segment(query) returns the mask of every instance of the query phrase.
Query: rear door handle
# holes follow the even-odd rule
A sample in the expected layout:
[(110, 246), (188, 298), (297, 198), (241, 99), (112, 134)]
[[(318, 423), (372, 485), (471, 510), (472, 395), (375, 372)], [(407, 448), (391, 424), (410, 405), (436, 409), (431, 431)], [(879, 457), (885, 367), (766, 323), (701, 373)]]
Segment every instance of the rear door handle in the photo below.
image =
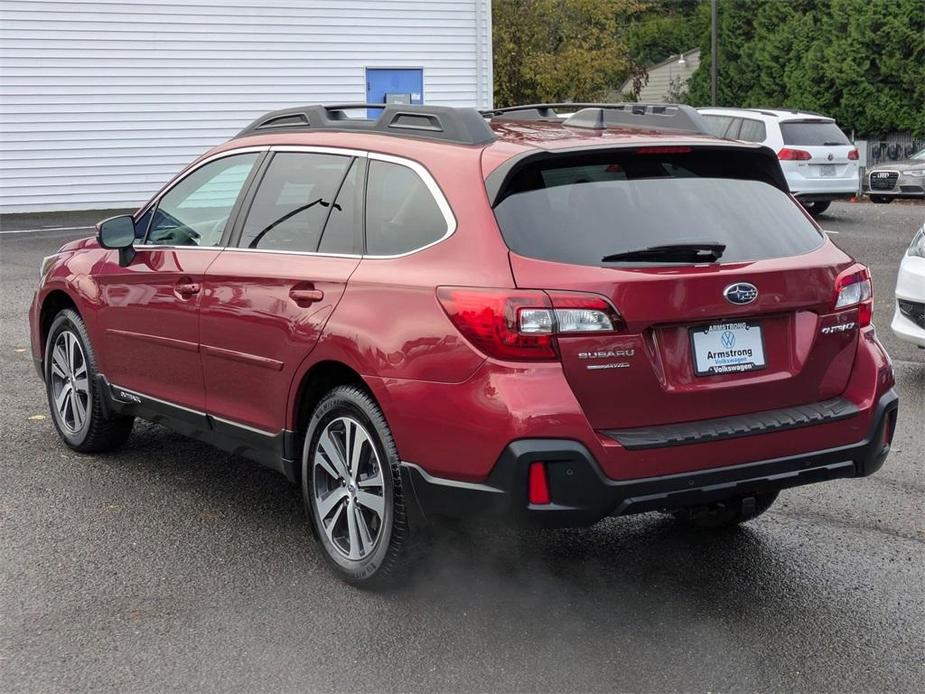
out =
[(189, 283), (177, 283), (175, 290), (180, 296), (187, 297), (194, 295), (200, 291), (200, 283), (187, 282)]
[(289, 293), (290, 298), (298, 304), (301, 305), (307, 305), (322, 300), (324, 296), (322, 290), (312, 289), (304, 289), (292, 288)]

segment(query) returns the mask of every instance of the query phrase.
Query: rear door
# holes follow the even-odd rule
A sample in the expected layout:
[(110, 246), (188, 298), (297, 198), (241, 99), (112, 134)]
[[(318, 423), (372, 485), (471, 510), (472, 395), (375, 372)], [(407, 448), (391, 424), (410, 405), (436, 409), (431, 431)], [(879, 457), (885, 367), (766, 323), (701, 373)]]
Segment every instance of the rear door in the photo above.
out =
[(207, 412), (218, 419), (218, 425), (249, 427), (268, 434), (277, 434), (284, 426), (289, 388), (297, 368), (312, 350), (359, 260), (362, 226), (361, 205), (366, 156), (304, 148), (300, 151), (277, 151), (268, 162), (234, 234), (236, 241), (211, 264), (204, 281), (200, 326)]
[(238, 199), (261, 153), (249, 152), (222, 156), (200, 166), (177, 181), (139, 221), (135, 232), (144, 242), (137, 245), (134, 259), (125, 267), (120, 266), (117, 251), (110, 251), (105, 261), (93, 271), (101, 290), (101, 307), (98, 320), (102, 326), (107, 377), (113, 385), (201, 412), (204, 407), (204, 389), (199, 353), (199, 310), (204, 272), (220, 253), (226, 229)]
[[(647, 147), (639, 150), (561, 157), (525, 167), (508, 195), (496, 205), (496, 216), (509, 247), (516, 285), (521, 288), (586, 291), (602, 295), (611, 301), (626, 323), (615, 333), (558, 337), (564, 371), (592, 425), (598, 428), (645, 426), (711, 418), (817, 402), (841, 393), (851, 372), (858, 330), (826, 333), (831, 317), (837, 273), (852, 261), (826, 239), (787, 194), (764, 180), (748, 180), (762, 163), (734, 151)], [(720, 262), (664, 261), (604, 261), (605, 256), (659, 245), (704, 242), (726, 245)]]

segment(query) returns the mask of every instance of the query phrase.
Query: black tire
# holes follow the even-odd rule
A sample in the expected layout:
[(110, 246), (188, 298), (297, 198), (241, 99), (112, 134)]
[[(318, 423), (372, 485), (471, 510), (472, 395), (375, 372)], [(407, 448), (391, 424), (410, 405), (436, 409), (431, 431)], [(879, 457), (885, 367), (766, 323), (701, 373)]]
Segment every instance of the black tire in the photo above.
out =
[(772, 492), (742, 497), (737, 497), (705, 506), (691, 507), (673, 510), (671, 513), (678, 522), (686, 526), (701, 529), (721, 529), (734, 527), (742, 523), (753, 519), (767, 511), (778, 497), (778, 492)]
[(887, 204), (892, 203), (894, 199), (892, 196), (876, 195), (871, 194), (869, 197), (872, 203), (879, 204)]
[(812, 202), (807, 202), (803, 203), (804, 207), (811, 215), (815, 216), (823, 213), (831, 206), (831, 201), (814, 201)]
[[(327, 562), (344, 581), (360, 587), (375, 587), (387, 584), (400, 575), (408, 562), (410, 531), (404, 491), (401, 483), (400, 460), (395, 443), (382, 411), (368, 393), (356, 386), (338, 386), (325, 395), (312, 413), (307, 426), (302, 459), (302, 483), (303, 499), (312, 529)], [(362, 425), (360, 452), (353, 477), (333, 476), (328, 470), (333, 469), (335, 474), (350, 457), (347, 431), (339, 428), (350, 421)], [(358, 499), (369, 490), (378, 499), (380, 490), (383, 513), (379, 516)], [(342, 455), (341, 463), (333, 462), (325, 447), (333, 444)], [(336, 496), (337, 500), (323, 516), (319, 506)], [(364, 538), (369, 539), (371, 530), (376, 530), (371, 547), (364, 547)], [(363, 487), (377, 479), (376, 471), (382, 478), (379, 486)], [(329, 464), (316, 465), (316, 452)], [(322, 445), (321, 440), (325, 433), (329, 443)], [(353, 512), (353, 528), (349, 527)], [(360, 526), (366, 531), (357, 533)], [(360, 472), (364, 465), (367, 473)]]
[[(47, 397), (54, 425), (63, 442), (74, 450), (83, 453), (99, 453), (113, 450), (124, 444), (132, 431), (134, 417), (108, 412), (100, 390), (95, 355), (86, 328), (80, 316), (74, 310), (64, 309), (56, 315), (50, 327), (45, 347), (44, 371)], [(69, 380), (60, 376), (61, 370), (53, 365), (56, 346), (72, 339), (79, 347), (68, 360), (80, 368), (79, 378)], [(63, 414), (56, 405), (56, 397), (61, 395), (62, 385), (69, 383), (72, 394), (70, 409), (71, 419), (67, 415), (68, 407)], [(77, 389), (74, 384), (85, 380), (86, 392)], [(83, 415), (79, 422), (76, 408), (81, 408)]]

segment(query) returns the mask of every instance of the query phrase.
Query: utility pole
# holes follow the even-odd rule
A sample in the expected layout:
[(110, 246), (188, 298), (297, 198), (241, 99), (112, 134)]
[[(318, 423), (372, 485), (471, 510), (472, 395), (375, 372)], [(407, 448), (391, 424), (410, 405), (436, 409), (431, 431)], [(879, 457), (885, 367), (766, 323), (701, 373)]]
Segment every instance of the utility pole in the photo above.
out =
[(717, 81), (718, 59), (718, 0), (711, 0), (711, 106), (717, 106)]

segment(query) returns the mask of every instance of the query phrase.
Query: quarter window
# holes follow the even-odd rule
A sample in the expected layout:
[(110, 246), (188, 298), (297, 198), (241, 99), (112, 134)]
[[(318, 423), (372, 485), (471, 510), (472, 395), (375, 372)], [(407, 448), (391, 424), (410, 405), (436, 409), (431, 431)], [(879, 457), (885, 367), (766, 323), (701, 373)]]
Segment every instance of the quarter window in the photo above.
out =
[(371, 255), (397, 255), (418, 249), (437, 241), (445, 235), (448, 229), (446, 220), (429, 188), (415, 171), (406, 166), (373, 159), (369, 165), (366, 205), (366, 237), (367, 253)]
[(204, 165), (181, 180), (160, 199), (152, 219), (146, 242), (153, 245), (215, 246), (220, 244), (225, 228), (239, 194), (258, 157), (257, 152), (224, 157)]
[(724, 137), (727, 130), (733, 118), (729, 116), (706, 114), (702, 114), (707, 124), (709, 131), (714, 135), (720, 137)]
[(766, 138), (766, 129), (764, 123), (761, 121), (750, 119), (743, 119), (739, 135), (739, 139), (752, 142), (763, 142)]
[(313, 252), (317, 250), (337, 193), (353, 160), (346, 156), (309, 153), (278, 153), (273, 158), (258, 188), (243, 228), (239, 246), (244, 248), (298, 252)]

